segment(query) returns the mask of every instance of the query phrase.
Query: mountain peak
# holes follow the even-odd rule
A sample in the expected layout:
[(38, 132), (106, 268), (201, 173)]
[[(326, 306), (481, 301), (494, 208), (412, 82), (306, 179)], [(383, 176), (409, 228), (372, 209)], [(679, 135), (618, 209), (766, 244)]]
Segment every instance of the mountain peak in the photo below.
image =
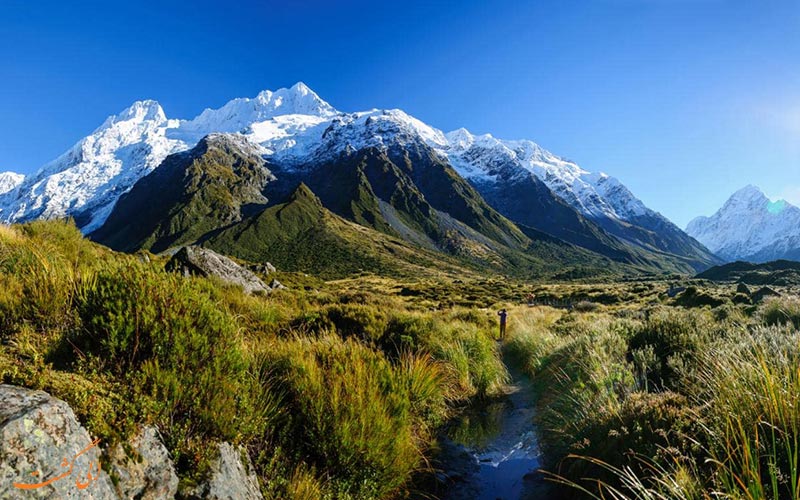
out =
[(699, 217), (691, 221), (687, 227), (687, 232), (720, 256), (727, 260), (745, 260), (753, 262), (762, 262), (781, 258), (796, 259), (800, 252), (800, 210), (784, 200), (771, 201), (757, 186), (748, 185), (734, 193), (716, 213), (709, 217)]
[(0, 195), (4, 194), (11, 191), (21, 184), (24, 180), (26, 176), (13, 172), (0, 172)]
[(735, 192), (729, 199), (756, 199), (767, 198), (765, 194), (756, 186), (750, 184)]
[(115, 115), (109, 116), (100, 127), (95, 130), (95, 133), (111, 128), (115, 124), (123, 122), (131, 122), (137, 124), (154, 124), (158, 126), (167, 123), (167, 119), (163, 109), (157, 101), (153, 100), (141, 100), (135, 102), (130, 106)]
[(133, 103), (132, 105), (116, 115), (116, 121), (123, 121), (134, 120), (139, 122), (144, 121), (153, 121), (162, 122), (166, 121), (166, 116), (160, 104), (154, 100), (141, 100)]
[(296, 93), (303, 94), (301, 95), (313, 94), (318, 97), (318, 95), (303, 82), (299, 81), (288, 89)]
[(257, 108), (262, 108), (258, 110), (267, 118), (280, 115), (297, 114), (320, 116), (330, 116), (338, 112), (305, 84), (301, 81), (288, 88), (281, 88), (275, 91), (267, 90), (261, 91), (254, 100)]
[(195, 142), (211, 132), (228, 133), (241, 132), (251, 128), (254, 124), (263, 123), (281, 116), (292, 115), (304, 115), (319, 118), (330, 118), (339, 112), (322, 99), (301, 81), (289, 88), (282, 88), (275, 91), (263, 90), (253, 98), (237, 98), (216, 109), (208, 108), (192, 120), (182, 122), (180, 128), (171, 133), (171, 137), (189, 142)]

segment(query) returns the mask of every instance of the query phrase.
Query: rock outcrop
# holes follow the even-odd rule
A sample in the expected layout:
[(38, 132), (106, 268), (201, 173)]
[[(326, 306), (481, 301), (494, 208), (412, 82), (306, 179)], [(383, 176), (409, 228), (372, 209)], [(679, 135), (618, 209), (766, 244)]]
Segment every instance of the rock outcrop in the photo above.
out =
[(194, 488), (181, 492), (181, 495), (191, 499), (228, 500), (252, 500), (263, 499), (260, 490), (257, 477), (254, 471), (248, 455), (245, 449), (235, 447), (229, 443), (218, 444), (219, 456), (212, 462), (209, 474), (206, 480)]
[[(0, 384), (0, 500), (12, 499), (119, 500), (127, 499), (160, 500), (179, 498), (211, 500), (262, 500), (258, 479), (246, 449), (225, 442), (217, 444), (218, 454), (211, 464), (205, 480), (198, 485), (178, 491), (179, 481), (172, 461), (156, 428), (145, 426), (126, 443), (113, 446), (102, 456), (101, 444), (92, 441), (88, 432), (77, 420), (71, 408), (64, 402), (44, 392)], [(103, 460), (114, 479), (99, 466)]]
[(182, 272), (185, 276), (198, 275), (206, 277), (214, 276), (227, 283), (241, 286), (247, 294), (258, 293), (268, 293), (272, 290), (251, 271), (237, 264), (232, 260), (209, 249), (197, 246), (185, 246), (175, 253), (166, 266), (167, 270)]
[(156, 428), (149, 426), (144, 426), (126, 445), (118, 444), (108, 451), (111, 470), (116, 478), (116, 486), (121, 498), (134, 498), (142, 500), (174, 499), (178, 488), (178, 478), (168, 452)]
[[(99, 468), (101, 451), (98, 445), (93, 446), (92, 438), (77, 420), (72, 410), (66, 403), (43, 392), (9, 385), (0, 385), (0, 499), (38, 498), (45, 499), (78, 499), (115, 500), (119, 498), (107, 473)], [(43, 486), (25, 488), (21, 485), (43, 485)]]

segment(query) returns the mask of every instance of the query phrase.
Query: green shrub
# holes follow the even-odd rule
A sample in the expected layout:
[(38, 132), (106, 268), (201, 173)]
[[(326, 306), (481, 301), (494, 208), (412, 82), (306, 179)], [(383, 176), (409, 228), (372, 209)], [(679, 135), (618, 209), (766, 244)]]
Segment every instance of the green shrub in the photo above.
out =
[(290, 418), (288, 439), (296, 446), (296, 459), (310, 462), (339, 483), (333, 487), (356, 498), (380, 498), (396, 491), (421, 464), (422, 454), (414, 433), (413, 403), (410, 390), (420, 384), (420, 374), (415, 375), (416, 381), (409, 380), (407, 368), (396, 369), (381, 355), (353, 340), (343, 340), (330, 334), (317, 339), (303, 338), (277, 343), (264, 353), (275, 368), (276, 381), (288, 389), (287, 401)]
[(704, 291), (700, 291), (696, 286), (689, 286), (686, 290), (679, 295), (675, 300), (676, 305), (678, 305), (689, 308), (693, 308), (707, 306), (714, 308), (726, 303), (724, 300), (713, 296)]
[(701, 311), (689, 311), (658, 309), (651, 313), (646, 320), (634, 329), (628, 342), (628, 359), (633, 361), (635, 352), (650, 348), (654, 356), (653, 362), (641, 367), (645, 370), (642, 374), (652, 388), (676, 388), (681, 375), (681, 368), (687, 365), (695, 364), (697, 354), (709, 341), (713, 335), (713, 320), (710, 315)]
[(591, 312), (596, 311), (599, 307), (597, 303), (586, 300), (582, 300), (577, 303), (573, 306), (573, 310), (577, 312)]
[(616, 412), (600, 414), (576, 434), (571, 452), (577, 456), (591, 457), (593, 460), (575, 459), (565, 462), (559, 472), (565, 477), (577, 481), (590, 477), (592, 482), (601, 481), (609, 485), (619, 485), (619, 479), (615, 473), (600, 465), (597, 461), (630, 471), (645, 484), (651, 479), (653, 465), (668, 467), (677, 461), (687, 460), (695, 450), (696, 445), (689, 436), (697, 436), (700, 430), (693, 409), (684, 396), (671, 392), (655, 393), (634, 392), (627, 397)]
[(457, 392), (464, 398), (475, 395), (484, 396), (490, 393), (507, 379), (507, 373), (503, 364), (499, 358), (497, 347), (487, 332), (483, 331), (475, 324), (457, 320), (444, 321), (444, 319), (418, 313), (397, 314), (389, 320), (384, 336), (380, 339), (380, 345), (386, 352), (395, 354), (407, 349), (430, 353), (434, 359), (444, 362), (453, 368), (459, 388)]

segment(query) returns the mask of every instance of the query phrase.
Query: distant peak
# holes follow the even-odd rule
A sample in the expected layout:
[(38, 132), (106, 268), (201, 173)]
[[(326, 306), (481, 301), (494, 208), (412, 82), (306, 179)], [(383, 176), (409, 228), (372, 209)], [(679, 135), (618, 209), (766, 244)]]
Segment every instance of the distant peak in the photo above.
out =
[(446, 134), (447, 141), (453, 145), (457, 147), (465, 149), (470, 147), (474, 141), (475, 137), (468, 130), (464, 128), (459, 128)]
[(134, 102), (131, 106), (116, 115), (116, 121), (125, 121), (129, 120), (144, 121), (157, 121), (159, 122), (166, 121), (166, 117), (162, 107), (156, 100), (143, 100)]
[(327, 116), (335, 114), (337, 111), (303, 82), (299, 82), (288, 88), (281, 88), (275, 91), (267, 90), (261, 91), (255, 98), (259, 106), (266, 110), (271, 111), (274, 116), (282, 114), (307, 114), (321, 116)]
[(735, 192), (731, 197), (734, 198), (743, 198), (762, 197), (766, 198), (763, 192), (757, 187), (751, 184), (750, 184)]
[(318, 95), (303, 82), (299, 81), (292, 86), (289, 90), (299, 94), (304, 95), (313, 94), (318, 97)]

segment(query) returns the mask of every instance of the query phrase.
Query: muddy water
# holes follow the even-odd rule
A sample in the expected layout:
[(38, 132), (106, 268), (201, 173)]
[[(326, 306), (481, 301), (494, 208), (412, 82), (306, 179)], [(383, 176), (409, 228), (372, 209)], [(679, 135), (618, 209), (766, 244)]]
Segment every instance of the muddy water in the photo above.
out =
[(541, 456), (533, 423), (534, 409), (534, 399), (531, 383), (525, 375), (509, 366), (513, 381), (503, 390), (504, 396), (470, 410), (456, 420), (441, 439), (442, 452), (438, 460), (441, 468), (440, 480), (446, 485), (440, 497), (446, 500), (493, 500), (548, 499), (547, 487), (536, 472), (540, 465)]

